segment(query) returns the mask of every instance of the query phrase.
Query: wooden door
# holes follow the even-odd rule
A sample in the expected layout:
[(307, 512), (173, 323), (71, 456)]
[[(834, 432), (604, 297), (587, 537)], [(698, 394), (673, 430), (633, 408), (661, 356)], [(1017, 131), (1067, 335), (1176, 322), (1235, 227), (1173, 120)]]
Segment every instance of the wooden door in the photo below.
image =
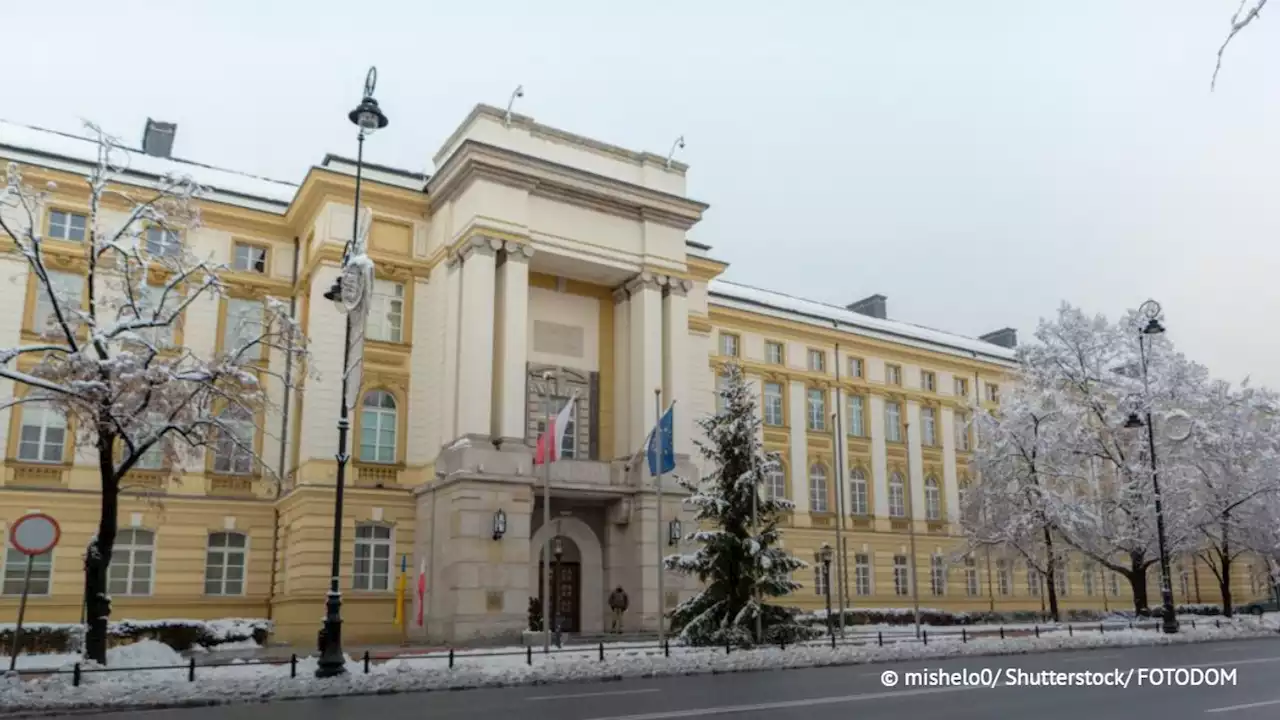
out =
[[(553, 563), (553, 585), (555, 589), (550, 604), (552, 617), (559, 619), (561, 632), (580, 633), (580, 564), (576, 562), (563, 562), (558, 564)], [(545, 577), (545, 573), (539, 572), (540, 581)], [(555, 628), (554, 624), (550, 627)]]

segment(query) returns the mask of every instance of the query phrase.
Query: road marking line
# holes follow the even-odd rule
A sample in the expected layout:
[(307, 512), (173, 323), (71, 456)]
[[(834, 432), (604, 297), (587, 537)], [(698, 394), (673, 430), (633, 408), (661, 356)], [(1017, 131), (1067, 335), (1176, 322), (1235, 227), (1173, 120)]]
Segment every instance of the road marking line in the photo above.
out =
[(978, 690), (985, 689), (978, 686), (969, 687), (958, 686), (954, 687), (920, 689), (815, 698), (731, 706), (708, 707), (630, 715), (594, 718), (588, 720), (670, 720), (682, 718), (729, 714), (859, 702), (871, 700), (886, 699)]
[(652, 693), (660, 692), (660, 688), (647, 688), (643, 689), (638, 689), (569, 694), (564, 694), (537, 696), (525, 698), (528, 701), (540, 701), (595, 697)]
[(1252, 703), (1217, 708), (1206, 710), (1206, 713), (1219, 713), (1256, 708), (1280, 704), (1280, 699), (1275, 700)]
[(1114, 658), (1121, 657), (1121, 654), (1102, 654), (1098, 655), (1091, 655), (1078, 657), (1064, 658), (1060, 661), (1064, 663), (1083, 662), (1093, 660), (1109, 659)]

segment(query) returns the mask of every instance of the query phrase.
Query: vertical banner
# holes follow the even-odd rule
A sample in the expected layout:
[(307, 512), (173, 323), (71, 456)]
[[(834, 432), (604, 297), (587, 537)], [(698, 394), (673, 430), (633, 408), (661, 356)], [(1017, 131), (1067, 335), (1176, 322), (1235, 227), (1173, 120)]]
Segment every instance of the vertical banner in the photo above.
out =
[(417, 623), (418, 627), (423, 627), (424, 623), (425, 594), (426, 586), (426, 563), (424, 559), (420, 565), (420, 571), (418, 576), (417, 589)]

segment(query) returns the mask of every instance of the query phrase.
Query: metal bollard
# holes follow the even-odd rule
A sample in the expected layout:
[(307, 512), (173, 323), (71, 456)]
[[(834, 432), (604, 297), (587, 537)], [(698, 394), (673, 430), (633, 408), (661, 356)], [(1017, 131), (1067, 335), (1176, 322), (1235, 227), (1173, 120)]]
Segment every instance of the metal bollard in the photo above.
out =
[(963, 626), (962, 629), (962, 643), (967, 643), (967, 637), (966, 630)]
[(1194, 630), (1196, 626), (1195, 623), (1195, 619), (1191, 620), (1191, 626), (1193, 630)]
[(291, 655), (290, 663), (291, 673), (291, 678), (297, 678), (297, 657), (296, 653)]
[(726, 642), (725, 647), (726, 651), (726, 655), (729, 655), (731, 652), (731, 644), (729, 638), (726, 637)]
[(194, 682), (195, 676), (195, 668), (196, 662), (194, 657), (189, 659), (188, 676), (188, 682)]
[(999, 631), (999, 635), (1001, 640), (1005, 640), (1005, 630), (1003, 626), (1000, 626)]
[(1099, 630), (1100, 634), (1104, 634), (1105, 632), (1104, 625), (1101, 621), (1099, 624)]
[(1069, 624), (1068, 625), (1068, 629), (1069, 637), (1073, 637), (1073, 626)]
[(81, 680), (81, 664), (77, 662), (74, 666), (73, 671), (73, 687), (79, 687)]
[(1220, 621), (1216, 619), (1215, 620), (1215, 628), (1220, 628)]
[(449, 651), (448, 660), (448, 666), (451, 670), (454, 668), (455, 658), (455, 652), (454, 648), (450, 647)]
[(599, 661), (602, 662), (604, 661), (604, 651), (603, 642), (601, 641), (598, 646), (598, 653)]
[(830, 636), (831, 649), (835, 650), (836, 646), (836, 638), (833, 632)]
[(530, 645), (526, 647), (526, 655), (527, 665), (532, 666), (532, 646)]
[(878, 646), (883, 647), (883, 636), (882, 632), (878, 632), (877, 635)]
[(1040, 631), (1039, 629), (1038, 624), (1034, 626), (1034, 633), (1037, 640), (1040, 636)]
[(664, 657), (669, 658), (670, 656), (670, 648), (668, 640), (664, 640), (663, 645)]
[(927, 630), (922, 631), (922, 632), (923, 643), (926, 647), (928, 643), (928, 637)]
[(364, 674), (369, 674), (370, 666), (370, 654), (368, 650), (366, 650), (363, 655), (363, 668)]

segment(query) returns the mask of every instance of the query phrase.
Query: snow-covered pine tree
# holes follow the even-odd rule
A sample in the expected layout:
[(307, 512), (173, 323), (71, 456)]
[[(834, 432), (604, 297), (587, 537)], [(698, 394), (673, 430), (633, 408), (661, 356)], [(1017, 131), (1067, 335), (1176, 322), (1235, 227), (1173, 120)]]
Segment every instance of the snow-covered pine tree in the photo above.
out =
[[(738, 366), (727, 367), (727, 386), (719, 392), (721, 411), (698, 421), (707, 441), (698, 441), (699, 450), (715, 467), (700, 484), (681, 479), (680, 483), (692, 493), (684, 502), (696, 509), (696, 519), (702, 529), (689, 533), (686, 539), (702, 544), (696, 553), (670, 556), (664, 559), (668, 570), (698, 577), (705, 587), (700, 594), (680, 604), (671, 614), (671, 627), (687, 645), (711, 645), (791, 642), (813, 636), (817, 632), (797, 622), (794, 610), (767, 602), (787, 595), (802, 587), (791, 579), (791, 574), (808, 566), (779, 547), (778, 516), (793, 506), (790, 502), (760, 493), (756, 501), (756, 525), (752, 523), (753, 492), (758, 494), (768, 475), (778, 467), (777, 455), (765, 452), (758, 437), (761, 420), (757, 415), (756, 402)], [(756, 638), (757, 615), (763, 638)]]

